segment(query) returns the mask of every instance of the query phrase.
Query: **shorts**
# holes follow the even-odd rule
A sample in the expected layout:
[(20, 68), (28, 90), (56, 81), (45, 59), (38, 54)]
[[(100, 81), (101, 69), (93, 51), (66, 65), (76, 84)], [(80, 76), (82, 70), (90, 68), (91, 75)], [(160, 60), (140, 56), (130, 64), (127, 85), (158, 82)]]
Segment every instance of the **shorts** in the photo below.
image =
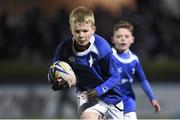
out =
[(122, 101), (115, 105), (111, 104), (108, 104), (101, 100), (97, 99), (92, 101), (88, 101), (88, 99), (86, 98), (84, 98), (81, 96), (85, 94), (83, 94), (79, 92), (80, 93), (77, 93), (78, 102), (78, 106), (79, 114), (81, 114), (83, 112), (88, 112), (86, 111), (94, 112), (99, 115), (104, 119), (118, 119), (120, 120), (124, 118), (124, 111), (123, 113), (124, 106)]
[(136, 112), (131, 112), (124, 114), (124, 120), (137, 120), (137, 117)]

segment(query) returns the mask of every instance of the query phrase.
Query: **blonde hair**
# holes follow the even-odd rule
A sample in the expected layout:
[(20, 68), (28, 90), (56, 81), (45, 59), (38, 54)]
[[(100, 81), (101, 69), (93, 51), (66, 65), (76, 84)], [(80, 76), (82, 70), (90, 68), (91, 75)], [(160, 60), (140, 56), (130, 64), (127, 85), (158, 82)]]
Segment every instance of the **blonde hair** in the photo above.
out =
[(113, 32), (114, 33), (120, 28), (124, 28), (128, 29), (133, 35), (134, 30), (134, 26), (130, 23), (126, 21), (122, 21), (118, 22), (118, 23), (114, 25)]
[(80, 7), (78, 7), (72, 10), (72, 12), (70, 14), (69, 18), (69, 22), (70, 24), (78, 22), (84, 22), (91, 23), (92, 27), (93, 25), (94, 27), (95, 23), (94, 13), (90, 10), (82, 6)]

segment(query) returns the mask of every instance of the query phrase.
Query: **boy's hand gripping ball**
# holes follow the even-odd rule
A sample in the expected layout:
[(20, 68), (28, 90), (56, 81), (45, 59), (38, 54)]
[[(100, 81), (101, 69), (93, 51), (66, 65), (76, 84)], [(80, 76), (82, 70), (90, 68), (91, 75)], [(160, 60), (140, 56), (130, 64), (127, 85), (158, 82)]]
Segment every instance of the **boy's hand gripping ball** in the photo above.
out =
[(75, 86), (76, 82), (76, 77), (70, 65), (67, 63), (63, 61), (58, 61), (56, 62), (52, 65), (50, 67), (49, 75), (50, 79), (51, 79), (58, 85), (63, 87), (64, 85), (64, 87), (67, 86), (67, 82), (69, 87)]

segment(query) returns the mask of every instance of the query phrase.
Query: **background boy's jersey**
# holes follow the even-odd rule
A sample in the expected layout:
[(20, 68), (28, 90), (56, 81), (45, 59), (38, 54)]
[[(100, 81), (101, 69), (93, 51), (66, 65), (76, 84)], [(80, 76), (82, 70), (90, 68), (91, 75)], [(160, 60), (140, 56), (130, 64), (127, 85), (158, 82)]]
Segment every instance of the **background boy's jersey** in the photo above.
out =
[(121, 76), (121, 82), (122, 82), (119, 88), (125, 96), (122, 98), (125, 100), (123, 100), (125, 107), (125, 112), (135, 111), (136, 108), (135, 103), (135, 95), (132, 86), (132, 82), (136, 79), (139, 81), (141, 86), (149, 98), (150, 100), (155, 99), (155, 97), (149, 84), (147, 80), (141, 65), (139, 61), (138, 57), (129, 50), (123, 53), (119, 53), (115, 50), (117, 49), (112, 48), (114, 59), (115, 57), (115, 61), (118, 68), (118, 70)]
[(121, 91), (118, 91), (115, 86), (115, 88), (113, 88), (120, 80), (120, 75), (117, 70), (117, 68), (115, 64), (112, 60), (112, 52), (111, 48), (105, 39), (104, 39), (96, 34), (91, 37), (90, 42), (91, 43), (90, 47), (86, 50), (82, 52), (77, 52), (74, 47), (74, 41), (72, 37), (68, 39), (67, 39), (60, 44), (58, 46), (53, 62), (60, 60), (64, 61), (70, 64), (75, 73), (77, 77), (77, 87), (79, 91), (85, 91), (89, 89), (93, 89), (95, 88), (99, 96), (106, 102), (115, 104), (121, 101)]

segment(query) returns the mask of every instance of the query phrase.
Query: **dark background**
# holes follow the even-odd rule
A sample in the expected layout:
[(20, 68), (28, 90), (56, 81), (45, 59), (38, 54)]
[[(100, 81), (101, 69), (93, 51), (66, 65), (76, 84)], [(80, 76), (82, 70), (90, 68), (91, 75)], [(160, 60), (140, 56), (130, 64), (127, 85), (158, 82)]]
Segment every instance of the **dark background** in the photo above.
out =
[[(156, 86), (155, 90), (162, 91), (156, 88), (170, 88), (169, 91), (174, 90), (173, 85), (179, 85), (180, 76), (179, 72), (180, 68), (180, 1), (176, 0), (98, 0), (0, 0), (0, 73), (1, 91), (9, 91), (8, 93), (2, 92), (0, 102), (2, 105), (6, 101), (8, 105), (0, 111), (10, 110), (13, 105), (20, 104), (13, 101), (20, 98), (21, 100), (22, 111), (26, 110), (28, 105), (32, 107), (34, 102), (38, 105), (44, 101), (42, 106), (48, 103), (49, 99), (36, 95), (38, 87), (41, 89), (45, 89), (44, 91), (51, 91), (49, 94), (57, 94), (50, 90), (50, 89), (47, 79), (47, 71), (52, 61), (55, 50), (58, 43), (69, 35), (70, 35), (68, 20), (68, 15), (73, 8), (83, 5), (93, 10), (95, 15), (97, 29), (96, 33), (104, 37), (111, 45), (111, 40), (113, 25), (120, 20), (127, 20), (135, 26), (135, 30), (134, 34), (135, 38), (135, 42), (131, 48), (139, 56), (149, 81), (151, 83)], [(13, 112), (0, 115), (0, 118), (51, 118), (56, 117), (63, 118), (63, 114), (66, 117), (65, 113), (59, 115), (59, 112), (50, 114), (47, 109), (47, 116), (34, 111), (35, 107), (27, 110), (27, 112), (12, 114)], [(154, 116), (138, 113), (141, 118), (175, 118), (180, 117), (177, 115), (166, 115), (165, 113), (161, 116)], [(25, 97), (19, 97), (22, 93), (17, 90), (24, 91), (32, 91), (25, 93), (26, 97), (33, 98), (33, 94), (38, 99), (22, 104), (22, 100), (25, 101)], [(13, 99), (9, 102), (5, 99)], [(12, 103), (10, 108), (8, 103)], [(13, 91), (17, 91), (15, 93), (10, 93)], [(8, 95), (14, 94), (14, 97)], [(72, 117), (75, 116), (72, 112)], [(167, 96), (166, 99), (171, 98)], [(44, 99), (48, 99), (45, 102)]]

